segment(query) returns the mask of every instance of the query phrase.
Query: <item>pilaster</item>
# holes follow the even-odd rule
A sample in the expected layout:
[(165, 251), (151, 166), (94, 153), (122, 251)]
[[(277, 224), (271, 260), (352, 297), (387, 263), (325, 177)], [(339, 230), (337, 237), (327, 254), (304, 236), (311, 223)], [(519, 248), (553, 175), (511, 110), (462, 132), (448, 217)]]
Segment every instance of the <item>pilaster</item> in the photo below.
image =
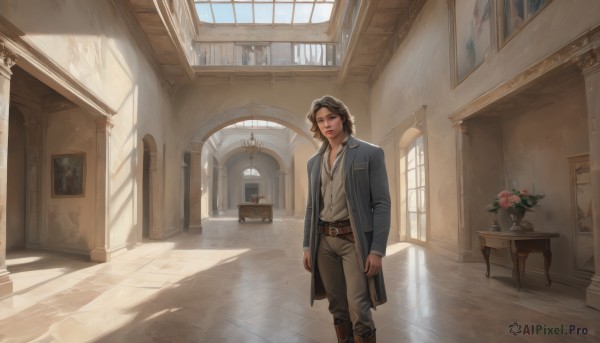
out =
[(190, 201), (190, 216), (189, 231), (202, 233), (201, 200), (202, 196), (201, 183), (201, 155), (202, 147), (204, 142), (196, 140), (190, 143), (190, 162), (189, 166), (190, 174), (190, 183), (189, 187)]
[(0, 297), (13, 293), (13, 284), (6, 266), (6, 217), (7, 183), (8, 144), (10, 89), (10, 82), (12, 74), (11, 69), (16, 62), (17, 58), (16, 54), (5, 45), (4, 42), (0, 41)]
[(96, 262), (109, 262), (111, 257), (110, 246), (110, 232), (108, 226), (109, 200), (110, 152), (110, 141), (111, 129), (113, 125), (110, 117), (96, 119), (96, 177), (95, 181), (96, 191), (94, 247), (90, 254), (91, 261)]
[(586, 289), (586, 305), (600, 310), (600, 47), (594, 47), (575, 57), (574, 61), (581, 70), (585, 80), (586, 102), (587, 106), (589, 143), (590, 168), (592, 191), (592, 211), (593, 221), (594, 255), (595, 275), (592, 277), (590, 286)]

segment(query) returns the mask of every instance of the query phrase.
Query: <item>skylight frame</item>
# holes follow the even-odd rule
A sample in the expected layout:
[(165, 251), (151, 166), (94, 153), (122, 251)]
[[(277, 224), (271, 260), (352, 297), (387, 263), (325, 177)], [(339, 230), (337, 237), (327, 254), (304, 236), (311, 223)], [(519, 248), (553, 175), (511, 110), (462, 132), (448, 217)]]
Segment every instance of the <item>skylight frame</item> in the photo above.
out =
[[(317, 25), (327, 23), (332, 20), (336, 2), (335, 0), (194, 0), (195, 7), (200, 25), (204, 24), (224, 26), (231, 25), (238, 26), (258, 26), (281, 25)], [(269, 7), (270, 4), (270, 20), (263, 18), (258, 22), (256, 12), (258, 7)], [(296, 8), (306, 7), (310, 6), (310, 16), (300, 16), (296, 15)], [(238, 19), (238, 11), (243, 7), (247, 8), (250, 4), (252, 13), (247, 13), (239, 16), (246, 20)], [(280, 20), (282, 12), (287, 19), (284, 21)], [(216, 12), (219, 17), (215, 17), (215, 8), (220, 8), (221, 10)], [(285, 7), (290, 8), (291, 4), (291, 13), (284, 10)], [(224, 12), (231, 13), (231, 16), (223, 16)], [(248, 17), (252, 17), (252, 22), (248, 22)]]

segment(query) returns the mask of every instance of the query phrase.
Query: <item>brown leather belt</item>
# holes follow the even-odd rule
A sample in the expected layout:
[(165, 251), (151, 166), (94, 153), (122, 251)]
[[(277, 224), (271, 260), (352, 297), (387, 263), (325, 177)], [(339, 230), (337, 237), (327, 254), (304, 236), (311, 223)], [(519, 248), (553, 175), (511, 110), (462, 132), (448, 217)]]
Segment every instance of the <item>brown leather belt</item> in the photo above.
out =
[(320, 231), (324, 234), (333, 237), (337, 237), (337, 236), (349, 234), (353, 232), (350, 224), (350, 220), (342, 220), (344, 221), (330, 222), (319, 221), (319, 227)]

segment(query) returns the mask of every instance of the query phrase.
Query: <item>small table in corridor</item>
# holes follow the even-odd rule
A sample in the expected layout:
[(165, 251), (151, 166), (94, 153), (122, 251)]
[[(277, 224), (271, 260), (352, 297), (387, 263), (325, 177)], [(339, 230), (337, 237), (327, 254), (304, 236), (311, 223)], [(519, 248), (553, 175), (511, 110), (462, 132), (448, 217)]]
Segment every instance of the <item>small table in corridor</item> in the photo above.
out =
[(273, 204), (267, 203), (246, 203), (238, 205), (238, 214), (239, 222), (245, 222), (246, 218), (259, 218), (263, 221), (273, 222)]
[(486, 277), (490, 277), (490, 267), (489, 258), (491, 249), (496, 249), (509, 248), (513, 264), (513, 277), (515, 278), (517, 289), (520, 290), (521, 286), (521, 282), (520, 278), (524, 275), (525, 265), (525, 261), (530, 253), (535, 252), (544, 254), (544, 269), (547, 287), (551, 285), (551, 280), (549, 276), (549, 270), (552, 258), (550, 239), (558, 237), (559, 233), (554, 233), (527, 231), (476, 231), (479, 234), (480, 246), (487, 267)]

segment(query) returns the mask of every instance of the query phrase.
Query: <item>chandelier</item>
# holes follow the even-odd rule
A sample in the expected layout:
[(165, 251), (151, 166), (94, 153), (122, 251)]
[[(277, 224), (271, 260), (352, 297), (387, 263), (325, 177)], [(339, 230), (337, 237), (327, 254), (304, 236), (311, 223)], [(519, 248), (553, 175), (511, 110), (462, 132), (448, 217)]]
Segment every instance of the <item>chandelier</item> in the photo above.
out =
[(263, 142), (256, 139), (255, 139), (253, 131), (252, 133), (251, 131), (250, 138), (248, 139), (241, 140), (241, 147), (244, 152), (248, 154), (249, 154), (251, 165), (251, 169), (252, 167), (252, 162), (255, 155), (262, 151), (263, 146)]

